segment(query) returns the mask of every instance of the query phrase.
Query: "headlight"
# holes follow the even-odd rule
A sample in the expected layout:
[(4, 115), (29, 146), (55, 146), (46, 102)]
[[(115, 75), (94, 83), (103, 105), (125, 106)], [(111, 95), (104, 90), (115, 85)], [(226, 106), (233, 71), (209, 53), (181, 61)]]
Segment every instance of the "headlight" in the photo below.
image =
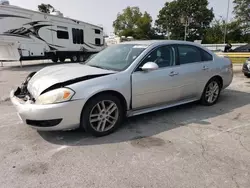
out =
[(48, 104), (52, 104), (64, 102), (71, 100), (71, 99), (75, 93), (74, 91), (68, 88), (60, 88), (48, 92), (44, 94), (43, 94), (37, 98), (36, 103), (36, 104), (43, 105)]

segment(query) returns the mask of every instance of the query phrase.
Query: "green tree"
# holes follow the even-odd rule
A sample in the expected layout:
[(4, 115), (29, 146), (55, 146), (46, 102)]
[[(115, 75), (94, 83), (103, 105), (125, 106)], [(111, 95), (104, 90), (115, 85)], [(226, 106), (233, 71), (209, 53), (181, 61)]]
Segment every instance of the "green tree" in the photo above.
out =
[(214, 20), (211, 25), (211, 27), (206, 30), (203, 41), (202, 42), (202, 43), (209, 44), (218, 44), (223, 43), (224, 37), (224, 26), (225, 26), (223, 22), (224, 21), (218, 20)]
[[(217, 20), (217, 19), (212, 22), (211, 27), (206, 30), (202, 43), (212, 44), (219, 43), (224, 43), (224, 37), (225, 27), (226, 21), (222, 19), (221, 20)], [(241, 29), (240, 28), (240, 22), (238, 21), (233, 21), (227, 24), (227, 33), (226, 40), (230, 42), (231, 43), (239, 43), (246, 42), (243, 34)]]
[(246, 31), (250, 31), (250, 0), (234, 0), (233, 2), (235, 6), (234, 5), (234, 10), (235, 18), (242, 23), (243, 29), (245, 29), (245, 33)]
[(241, 22), (240, 22), (236, 20), (237, 21), (233, 21), (227, 24), (228, 32), (226, 38), (229, 42), (234, 43), (244, 43), (246, 42), (245, 39), (243, 31), (241, 28)]
[(136, 39), (150, 39), (152, 35), (153, 32), (152, 27), (152, 18), (147, 12), (141, 13), (140, 9), (137, 7), (126, 7), (128, 8), (124, 9), (122, 13), (118, 13), (116, 20), (113, 23), (114, 30), (116, 35), (123, 36), (131, 36), (135, 38)]
[(38, 10), (41, 12), (45, 13), (50, 14), (50, 13), (55, 11), (55, 9), (52, 5), (48, 4), (43, 4), (43, 3), (40, 5), (38, 5)]
[(187, 34), (188, 32), (187, 39), (192, 41), (202, 39), (207, 28), (209, 28), (210, 24), (214, 18), (213, 9), (208, 9), (208, 0), (175, 0), (171, 2), (166, 2), (164, 7), (160, 11), (158, 17), (156, 21), (156, 25), (158, 29), (158, 31), (164, 34), (171, 33), (171, 39), (177, 39), (181, 40), (184, 39), (185, 31), (185, 26), (183, 25), (188, 25)]
[(234, 10), (235, 18), (239, 24), (239, 28), (242, 32), (241, 41), (250, 43), (250, 0), (234, 0), (233, 2), (235, 6), (234, 5)]

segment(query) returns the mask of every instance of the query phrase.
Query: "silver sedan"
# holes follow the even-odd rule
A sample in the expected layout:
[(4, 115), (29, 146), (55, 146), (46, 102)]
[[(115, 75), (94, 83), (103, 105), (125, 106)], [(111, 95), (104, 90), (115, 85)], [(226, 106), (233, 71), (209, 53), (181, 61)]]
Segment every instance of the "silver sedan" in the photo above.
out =
[(221, 91), (226, 88), (231, 84), (233, 77), (232, 63), (229, 59), (218, 56), (198, 44), (189, 42), (164, 40), (166, 41), (139, 41), (127, 42), (111, 46), (91, 57), (84, 63), (61, 65), (47, 67), (37, 72), (31, 73), (19, 88), (10, 93), (12, 102), (16, 108), (21, 119), (27, 124), (33, 128), (42, 131), (69, 130), (79, 128), (79, 127), (96, 136), (102, 136), (110, 134), (120, 126), (124, 118), (142, 114), (183, 104), (195, 101), (199, 101), (203, 104), (209, 106), (213, 105), (218, 101)]

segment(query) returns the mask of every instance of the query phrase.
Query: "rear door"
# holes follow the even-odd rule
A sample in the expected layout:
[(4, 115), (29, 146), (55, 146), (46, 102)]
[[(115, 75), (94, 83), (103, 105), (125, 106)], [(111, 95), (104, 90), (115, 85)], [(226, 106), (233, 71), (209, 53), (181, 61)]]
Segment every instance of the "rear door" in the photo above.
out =
[(179, 66), (177, 71), (179, 72), (179, 78), (181, 81), (181, 86), (180, 84), (181, 91), (180, 100), (192, 100), (198, 98), (199, 96), (201, 86), (204, 81), (204, 77), (202, 59), (202, 55), (200, 51), (196, 46), (190, 45), (184, 45), (181, 44), (177, 45), (179, 61)]
[(217, 74), (218, 70), (217, 69), (218, 66), (215, 63), (212, 55), (204, 50), (200, 48), (199, 48), (201, 52), (202, 58), (202, 63), (201, 61), (202, 67), (202, 79), (200, 83), (199, 84), (199, 88), (198, 88), (200, 92), (204, 92), (203, 91), (205, 87), (205, 86), (210, 79)]

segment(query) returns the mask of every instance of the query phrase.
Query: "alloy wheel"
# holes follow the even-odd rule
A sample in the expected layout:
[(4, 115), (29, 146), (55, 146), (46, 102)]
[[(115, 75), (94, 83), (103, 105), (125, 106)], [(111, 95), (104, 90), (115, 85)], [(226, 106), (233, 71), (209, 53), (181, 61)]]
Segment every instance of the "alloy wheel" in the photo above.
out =
[(104, 100), (99, 102), (92, 108), (92, 109), (90, 113), (89, 120), (91, 127), (98, 132), (104, 132), (108, 131), (113, 128), (118, 120), (119, 116), (119, 110), (117, 106), (113, 101)]
[(206, 91), (205, 98), (207, 102), (211, 104), (215, 102), (219, 96), (220, 91), (220, 87), (216, 81), (212, 81), (208, 86)]

